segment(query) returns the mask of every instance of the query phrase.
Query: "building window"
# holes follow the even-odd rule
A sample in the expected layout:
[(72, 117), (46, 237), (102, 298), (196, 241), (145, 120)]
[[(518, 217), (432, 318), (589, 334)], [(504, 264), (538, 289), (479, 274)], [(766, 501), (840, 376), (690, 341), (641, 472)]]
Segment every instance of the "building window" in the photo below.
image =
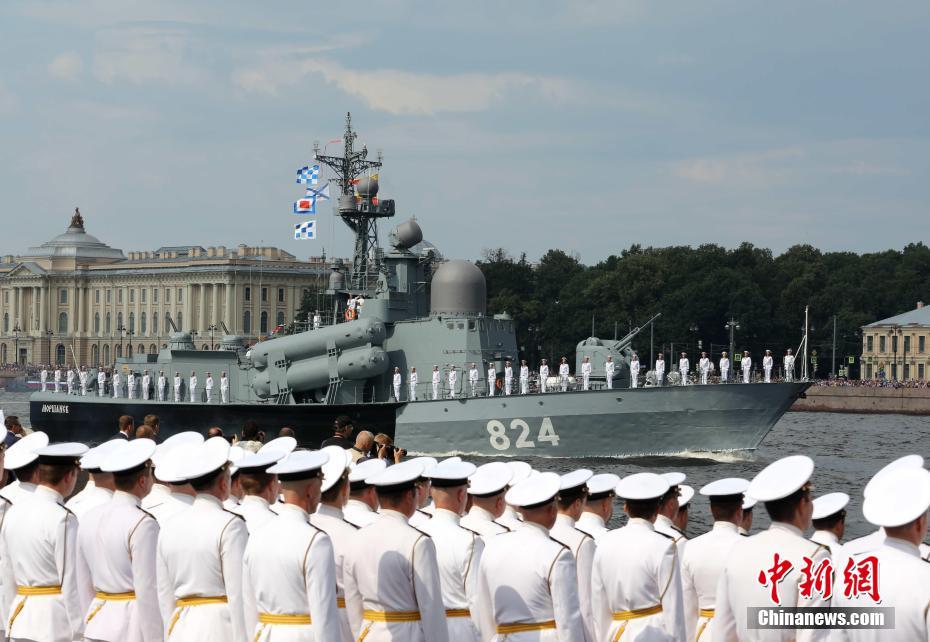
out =
[(98, 304), (100, 303), (100, 291), (101, 290), (97, 289), (95, 291), (95, 303)]
[(169, 288), (165, 288), (165, 294), (164, 299), (166, 304), (170, 303), (171, 299), (170, 295), (171, 291)]
[[(153, 314), (152, 319), (152, 333), (153, 337), (158, 335), (158, 318), (157, 314)], [(154, 291), (157, 292), (157, 290)]]
[(130, 304), (135, 303), (135, 290), (133, 289), (129, 289), (129, 302)]
[(171, 322), (170, 313), (166, 312), (165, 315), (165, 331), (166, 333), (170, 331), (171, 326)]
[(251, 334), (251, 312), (247, 310), (244, 312), (243, 323), (243, 333), (247, 335)]
[(61, 365), (65, 364), (66, 353), (65, 346), (59, 343), (56, 347), (56, 364)]
[(874, 337), (870, 335), (866, 338), (867, 343), (867, 347), (866, 351), (870, 353), (873, 352), (874, 348)]
[(153, 288), (152, 291), (152, 295), (153, 303), (156, 304), (158, 303), (158, 295), (159, 289), (157, 288)]
[(924, 353), (925, 351), (925, 342), (926, 336), (922, 335), (918, 337), (918, 349), (919, 353)]
[(99, 313), (95, 313), (94, 318), (94, 333), (98, 335), (100, 334), (100, 315)]
[(184, 292), (182, 288), (178, 288), (177, 291), (177, 302), (179, 303), (183, 303), (183, 292)]
[(279, 326), (283, 326), (285, 323), (285, 316), (283, 311), (278, 311), (277, 314), (276, 321), (276, 325)]
[(262, 311), (260, 318), (260, 334), (267, 334), (268, 330), (268, 315), (267, 311)]
[(130, 360), (133, 356), (133, 347), (130, 343), (127, 347), (127, 356)]
[(245, 287), (244, 290), (244, 299), (247, 303), (251, 301), (251, 287)]
[(280, 303), (284, 303), (285, 301), (285, 289), (283, 288), (278, 288), (278, 302)]
[(7, 347), (5, 343), (0, 346), (0, 364), (7, 365)]
[(911, 337), (910, 335), (906, 335), (905, 337), (904, 335), (904, 351), (908, 353), (911, 349)]
[(114, 350), (117, 359), (122, 358), (122, 345), (116, 345)]
[(95, 344), (91, 346), (91, 362), (94, 364), (99, 364), (99, 355), (98, 346)]
[(58, 320), (58, 334), (68, 334), (68, 315), (64, 312), (60, 312)]
[(903, 366), (903, 377), (905, 381), (909, 379), (910, 377), (910, 365), (906, 363)]
[(125, 330), (125, 328), (123, 324), (123, 313), (118, 311), (117, 316), (117, 331), (121, 332)]
[[(157, 348), (156, 344), (151, 344), (149, 347), (149, 354), (157, 354)], [(153, 320), (154, 322), (154, 318), (153, 316)]]
[(147, 290), (146, 288), (142, 288), (140, 292), (141, 298), (141, 303), (145, 304), (147, 301)]
[(886, 338), (884, 335), (880, 336), (879, 337), (879, 352), (884, 353), (886, 350)]
[(105, 319), (105, 334), (109, 335), (111, 332), (111, 313), (107, 311)]
[(872, 365), (867, 363), (866, 368), (866, 379), (871, 380), (872, 378)]
[(106, 303), (109, 304), (112, 302), (112, 292), (109, 288), (106, 291)]
[(122, 304), (123, 302), (123, 288), (118, 288), (117, 291), (117, 304)]
[(104, 345), (102, 350), (103, 356), (103, 364), (110, 364), (110, 349), (109, 345)]
[(9, 314), (5, 312), (3, 320), (3, 333), (6, 334), (9, 332)]
[(64, 305), (68, 303), (68, 291), (64, 288), (59, 288), (59, 303)]
[(129, 323), (128, 330), (130, 334), (135, 334), (135, 316), (134, 312), (129, 312)]
[(177, 311), (177, 323), (178, 331), (183, 331), (183, 316), (181, 311)]
[(261, 290), (261, 301), (263, 302), (267, 302), (268, 298), (268, 288), (266, 287), (262, 287)]
[(206, 344), (202, 344), (201, 350), (204, 351), (205, 351), (209, 350), (209, 346)]
[(892, 336), (892, 352), (895, 353), (898, 351), (898, 337), (899, 336), (896, 335)]
[(918, 364), (918, 379), (923, 380), (924, 380), (925, 376), (925, 368), (924, 364)]
[[(147, 332), (147, 317), (145, 312), (141, 312), (140, 319), (140, 334), (144, 336)], [(143, 289), (143, 294), (145, 291)]]

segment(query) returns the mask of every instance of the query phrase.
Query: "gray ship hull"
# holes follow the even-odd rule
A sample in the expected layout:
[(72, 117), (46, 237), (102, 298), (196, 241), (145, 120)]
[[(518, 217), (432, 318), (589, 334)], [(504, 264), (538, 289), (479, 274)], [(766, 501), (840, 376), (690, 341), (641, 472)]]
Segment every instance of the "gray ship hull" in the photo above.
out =
[(617, 457), (748, 450), (755, 449), (781, 417), (810, 384), (806, 383), (724, 385), (623, 389), (413, 402), (398, 408), (395, 435), (397, 445), (417, 452), (501, 456), (587, 457)]

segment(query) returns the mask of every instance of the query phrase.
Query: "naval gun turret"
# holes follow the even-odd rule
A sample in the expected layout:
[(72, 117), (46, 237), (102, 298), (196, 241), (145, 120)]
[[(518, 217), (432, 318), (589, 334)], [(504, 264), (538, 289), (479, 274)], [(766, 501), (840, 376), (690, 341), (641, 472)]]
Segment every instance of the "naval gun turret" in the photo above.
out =
[(642, 326), (635, 328), (622, 338), (611, 340), (590, 337), (579, 342), (576, 347), (576, 359), (575, 372), (580, 374), (584, 357), (588, 357), (592, 367), (592, 376), (594, 380), (604, 380), (606, 376), (604, 365), (609, 355), (616, 364), (613, 380), (621, 386), (628, 386), (630, 382), (630, 362), (633, 352), (631, 347), (633, 339), (645, 328), (655, 321), (662, 314), (656, 314)]

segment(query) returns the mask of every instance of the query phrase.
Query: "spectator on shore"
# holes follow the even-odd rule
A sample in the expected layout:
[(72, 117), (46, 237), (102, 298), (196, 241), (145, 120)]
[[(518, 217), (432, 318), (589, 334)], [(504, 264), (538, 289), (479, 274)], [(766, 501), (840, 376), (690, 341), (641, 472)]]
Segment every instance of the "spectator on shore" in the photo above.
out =
[(24, 431), (20, 422), (18, 416), (12, 415), (5, 418), (4, 423), (7, 431), (5, 436), (4, 443), (7, 448), (19, 441), (24, 433)]
[(248, 452), (257, 453), (263, 444), (265, 439), (265, 433), (260, 428), (259, 424), (253, 420), (247, 420), (243, 425), (241, 436), (241, 441), (236, 444)]
[(135, 431), (135, 426), (133, 417), (126, 415), (121, 415), (118, 420), (118, 425), (119, 431), (115, 438), (120, 439), (131, 440)]
[(215, 437), (225, 437), (223, 430), (219, 427), (215, 426), (208, 429), (207, 434), (207, 439)]
[(135, 433), (135, 438), (139, 439), (143, 438), (155, 440), (156, 435), (154, 431), (151, 426), (147, 424), (142, 425), (137, 427)]
[(143, 424), (150, 427), (154, 436), (149, 437), (155, 441), (160, 431), (160, 420), (158, 416), (154, 414), (149, 414), (144, 417)]
[(403, 449), (395, 447), (393, 443), (393, 439), (388, 435), (384, 433), (379, 433), (374, 437), (374, 441), (377, 445), (377, 458), (385, 460), (388, 466), (400, 462), (407, 453), (407, 451)]
[(358, 463), (358, 461), (368, 458), (371, 450), (374, 444), (374, 435), (369, 431), (363, 430), (358, 433), (354, 446), (347, 450), (350, 455), (353, 463)]
[(278, 438), (288, 436), (286, 437), (291, 437), (296, 439), (296, 435), (294, 430), (292, 428), (285, 426), (280, 429), (278, 434)]
[(354, 431), (354, 426), (351, 418), (345, 415), (339, 415), (334, 422), (334, 435), (328, 438), (322, 442), (321, 448), (332, 445), (338, 446), (346, 450), (350, 450), (354, 446), (354, 442), (350, 440)]

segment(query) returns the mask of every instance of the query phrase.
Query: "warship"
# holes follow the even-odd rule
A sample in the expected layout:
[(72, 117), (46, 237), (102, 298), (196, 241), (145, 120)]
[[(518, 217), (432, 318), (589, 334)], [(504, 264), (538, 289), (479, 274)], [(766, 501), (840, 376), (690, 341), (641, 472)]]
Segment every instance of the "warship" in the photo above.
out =
[[(284, 426), (292, 427), (302, 445), (314, 447), (331, 434), (335, 417), (347, 414), (357, 427), (390, 434), (397, 445), (413, 452), (433, 454), (455, 453), (488, 456), (615, 457), (754, 450), (795, 400), (804, 394), (809, 382), (657, 386), (651, 372), (644, 387), (630, 387), (631, 344), (639, 329), (620, 339), (584, 338), (577, 343), (575, 373), (587, 356), (593, 366), (588, 390), (548, 388), (557, 392), (519, 394), (519, 355), (513, 318), (504, 311), (488, 314), (485, 277), (475, 263), (445, 259), (425, 237), (417, 219), (409, 219), (392, 228), (386, 249), (379, 243), (378, 222), (395, 216), (395, 201), (380, 198), (377, 173), (383, 161), (369, 159), (366, 146), (356, 150), (356, 135), (347, 114), (342, 156), (325, 155), (315, 146), (315, 162), (330, 169), (339, 188), (334, 212), (355, 234), (352, 265), (332, 264), (324, 300), (326, 309), (300, 331), (247, 346), (243, 337), (224, 335), (218, 350), (196, 350), (190, 332), (174, 332), (159, 353), (119, 359), (114, 368), (138, 381), (145, 370), (168, 377), (167, 400), (159, 400), (152, 389), (148, 399), (96, 395), (96, 370), (89, 371), (90, 390), (86, 396), (37, 391), (30, 398), (30, 424), (47, 432), (52, 440), (77, 440), (94, 443), (113, 437), (119, 416), (132, 415), (139, 424), (149, 413), (160, 416), (161, 439), (177, 431), (219, 426), (228, 435), (240, 430), (245, 420), (254, 419), (271, 435)], [(191, 401), (186, 389), (175, 403), (172, 378), (193, 372), (203, 381), (209, 371), (216, 377), (216, 388), (209, 404), (203, 395)], [(513, 394), (501, 390), (507, 361), (514, 365)], [(481, 378), (476, 396), (467, 378), (471, 363), (477, 363)], [(230, 384), (227, 403), (220, 400), (218, 374), (225, 371)], [(392, 383), (395, 367), (403, 374), (400, 398), (396, 400)], [(432, 373), (437, 366), (440, 373), (439, 395), (434, 399)], [(604, 364), (612, 356), (615, 368), (609, 387)], [(408, 379), (415, 367), (419, 381), (412, 391)], [(455, 369), (458, 379), (451, 386), (449, 372)]]

